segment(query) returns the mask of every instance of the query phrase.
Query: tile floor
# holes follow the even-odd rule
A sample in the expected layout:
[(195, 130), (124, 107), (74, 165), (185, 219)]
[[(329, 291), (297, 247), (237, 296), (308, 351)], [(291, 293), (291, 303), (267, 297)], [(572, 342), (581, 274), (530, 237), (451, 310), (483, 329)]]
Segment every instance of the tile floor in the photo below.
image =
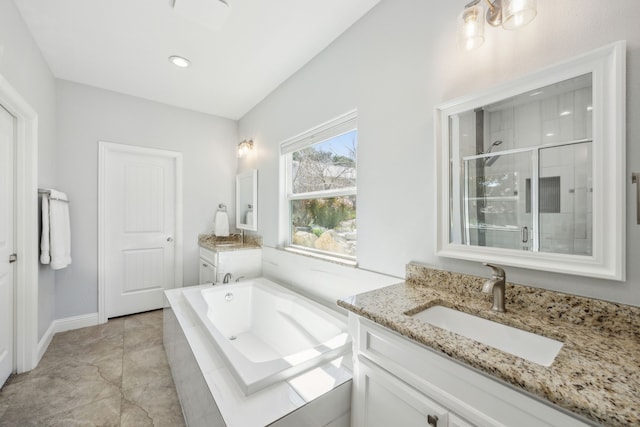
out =
[(184, 421), (162, 342), (162, 310), (109, 320), (106, 324), (56, 334), (37, 368), (29, 372), (11, 377), (0, 391), (0, 427), (55, 426), (184, 426)]

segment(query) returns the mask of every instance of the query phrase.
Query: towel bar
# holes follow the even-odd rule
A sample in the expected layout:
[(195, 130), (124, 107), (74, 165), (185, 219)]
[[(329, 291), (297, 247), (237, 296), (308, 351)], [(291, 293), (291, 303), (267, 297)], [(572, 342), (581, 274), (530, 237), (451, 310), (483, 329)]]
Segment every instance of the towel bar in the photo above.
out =
[(48, 195), (49, 200), (55, 200), (60, 201), (66, 203), (70, 203), (70, 201), (58, 198), (52, 197), (50, 196), (50, 192), (49, 190), (45, 190), (39, 189), (38, 192), (39, 194)]

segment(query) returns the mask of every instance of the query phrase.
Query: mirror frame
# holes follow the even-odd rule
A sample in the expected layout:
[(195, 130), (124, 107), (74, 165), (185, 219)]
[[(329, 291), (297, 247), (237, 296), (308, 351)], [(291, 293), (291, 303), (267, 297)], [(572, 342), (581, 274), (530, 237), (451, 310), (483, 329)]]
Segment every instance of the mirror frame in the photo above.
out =
[[(257, 224), (258, 216), (258, 202), (257, 198), (258, 188), (258, 173), (257, 168), (237, 175), (236, 176), (236, 228), (241, 230), (256, 231), (258, 230)], [(253, 224), (243, 224), (241, 220), (242, 212), (240, 206), (241, 200), (240, 181), (250, 177), (252, 185)]]
[[(458, 98), (442, 104), (435, 109), (435, 131), (437, 198), (436, 252), (438, 256), (482, 262), (488, 262), (517, 267), (621, 281), (625, 280), (626, 176), (625, 152), (626, 46), (625, 41), (619, 41), (533, 73), (479, 92)], [(537, 252), (459, 244), (450, 242), (451, 224), (451, 189), (449, 179), (451, 173), (449, 116), (467, 111), (503, 100), (507, 98), (592, 72), (593, 112), (593, 249), (592, 256)]]

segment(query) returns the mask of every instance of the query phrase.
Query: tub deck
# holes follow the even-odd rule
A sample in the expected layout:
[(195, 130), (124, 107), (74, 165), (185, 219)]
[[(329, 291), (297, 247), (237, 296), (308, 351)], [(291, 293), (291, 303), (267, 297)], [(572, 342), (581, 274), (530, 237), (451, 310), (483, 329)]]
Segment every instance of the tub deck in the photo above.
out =
[[(351, 386), (352, 373), (350, 353), (325, 362), (314, 368), (273, 384), (250, 395), (246, 395), (238, 384), (226, 363), (210, 341), (209, 334), (194, 315), (183, 294), (184, 289), (174, 289), (165, 292), (167, 304), (165, 310), (164, 345), (185, 416), (190, 426), (249, 427), (267, 426), (276, 427), (298, 426), (310, 422), (314, 425), (331, 425), (337, 427), (346, 427), (350, 426)], [(189, 289), (205, 289), (210, 284)], [(245, 344), (253, 345), (250, 339), (244, 339)]]

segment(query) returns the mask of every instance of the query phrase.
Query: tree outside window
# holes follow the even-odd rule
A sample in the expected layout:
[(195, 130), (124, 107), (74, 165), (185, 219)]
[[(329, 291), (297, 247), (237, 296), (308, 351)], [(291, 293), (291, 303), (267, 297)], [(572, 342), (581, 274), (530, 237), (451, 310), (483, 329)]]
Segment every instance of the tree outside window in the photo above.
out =
[(355, 258), (357, 242), (356, 193), (357, 163), (356, 159), (357, 143), (357, 130), (353, 129), (320, 142), (309, 145), (288, 154), (288, 193), (291, 228), (290, 245), (349, 258)]

